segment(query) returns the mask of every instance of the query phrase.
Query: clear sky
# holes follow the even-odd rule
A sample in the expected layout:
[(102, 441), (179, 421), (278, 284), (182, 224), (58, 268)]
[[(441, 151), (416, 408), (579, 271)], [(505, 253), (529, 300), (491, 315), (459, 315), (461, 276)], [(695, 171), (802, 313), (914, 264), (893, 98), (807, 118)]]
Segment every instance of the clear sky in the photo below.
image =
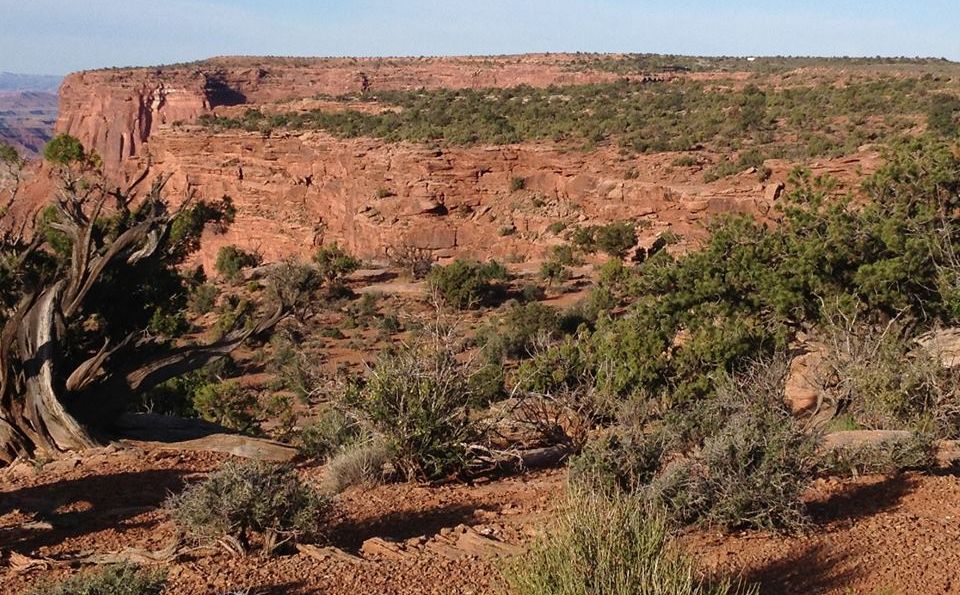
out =
[(556, 51), (641, 52), (711, 55), (843, 55), (934, 56), (960, 60), (960, 0), (795, 0), (287, 0), (0, 0), (0, 71), (61, 74), (76, 70), (109, 66), (148, 65), (195, 60), (220, 54), (327, 56), (490, 54)]

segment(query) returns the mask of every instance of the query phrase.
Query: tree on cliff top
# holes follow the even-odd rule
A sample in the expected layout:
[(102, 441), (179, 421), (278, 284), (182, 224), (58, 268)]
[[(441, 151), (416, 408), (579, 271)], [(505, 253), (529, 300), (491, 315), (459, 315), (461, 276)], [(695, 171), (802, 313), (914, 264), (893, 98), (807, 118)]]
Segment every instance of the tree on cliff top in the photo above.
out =
[(163, 196), (167, 177), (159, 176), (144, 193), (139, 190), (148, 177), (145, 171), (126, 188), (110, 187), (99, 172), (97, 155), (86, 152), (76, 139), (64, 136), (53, 140), (45, 153), (59, 180), (59, 189), (46, 206), (18, 219), (11, 208), (17, 200), (23, 162), (15, 152), (0, 149), (0, 297), (0, 462), (39, 451), (49, 455), (96, 445), (98, 435), (131, 400), (134, 395), (228, 354), (249, 338), (268, 332), (287, 312), (285, 304), (270, 304), (255, 323), (227, 330), (218, 341), (208, 344), (190, 344), (178, 339), (186, 325), (184, 315), (189, 280), (178, 266), (199, 247), (199, 236), (208, 223), (229, 224), (229, 205), (199, 203), (188, 198), (173, 210)]

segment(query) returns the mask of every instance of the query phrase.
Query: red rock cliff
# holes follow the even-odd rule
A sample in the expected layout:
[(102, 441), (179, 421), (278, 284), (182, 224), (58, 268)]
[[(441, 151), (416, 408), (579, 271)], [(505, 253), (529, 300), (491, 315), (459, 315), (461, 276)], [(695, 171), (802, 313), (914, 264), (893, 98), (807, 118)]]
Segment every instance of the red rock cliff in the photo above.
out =
[(190, 65), (82, 72), (67, 77), (60, 92), (60, 113), (55, 132), (72, 134), (101, 155), (108, 173), (119, 174), (126, 160), (140, 155), (154, 133), (177, 122), (189, 123), (216, 107), (249, 104), (256, 105), (288, 99), (359, 92), (365, 89), (472, 88), (504, 87), (525, 84), (540, 86), (608, 81), (616, 77), (612, 73), (575, 70), (569, 65), (573, 57), (561, 55), (526, 55), (512, 57), (480, 58), (328, 59), (294, 59), (218, 58)]

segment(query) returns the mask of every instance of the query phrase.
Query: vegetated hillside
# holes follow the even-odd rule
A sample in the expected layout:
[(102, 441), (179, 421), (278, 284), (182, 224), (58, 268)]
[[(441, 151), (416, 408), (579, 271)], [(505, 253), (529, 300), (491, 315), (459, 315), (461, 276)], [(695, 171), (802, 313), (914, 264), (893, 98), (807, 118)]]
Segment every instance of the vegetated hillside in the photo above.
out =
[[(637, 79), (448, 89), (358, 89), (268, 100), (253, 94), (283, 89), (279, 80), (248, 88), (238, 106), (176, 100), (169, 79), (145, 110), (155, 116), (195, 114), (179, 122), (151, 119), (140, 144), (111, 167), (67, 136), (57, 139), (48, 169), (71, 183), (66, 200), (42, 213), (39, 251), (4, 239), (13, 258), (0, 261), (4, 325), (34, 324), (32, 292), (48, 287), (40, 304), (77, 292), (86, 257), (130, 251), (94, 282), (85, 308), (65, 308), (43, 349), (57, 350), (51, 372), (70, 377), (49, 390), (93, 441), (126, 438), (101, 449), (16, 463), (0, 477), (8, 507), (0, 509), (0, 527), (13, 545), (3, 586), (16, 593), (43, 580), (64, 581), (61, 591), (121, 582), (149, 592), (404, 593), (652, 593), (952, 592), (953, 550), (960, 398), (956, 375), (960, 313), (960, 105), (954, 64), (920, 60), (713, 59), (639, 56), (565, 56), (396, 62), (389, 69), (485, 68), (526, 72), (625, 72)], [(116, 402), (114, 388), (151, 378), (126, 371), (131, 352), (169, 357), (204, 346), (230, 354)], [(117, 176), (144, 163), (147, 151), (155, 171), (174, 174), (144, 213), (111, 193)], [(89, 104), (118, 101), (161, 74), (112, 72)], [(286, 60), (250, 75), (267, 82), (271, 68), (343, 74), (358, 63)], [(122, 205), (88, 221), (82, 204), (112, 195)], [(287, 313), (271, 332), (252, 336), (264, 312)], [(240, 461), (227, 454), (295, 462), (296, 468)], [(179, 216), (167, 211), (189, 191), (196, 200)], [(22, 365), (12, 384), (45, 367)], [(39, 347), (24, 340), (11, 349), (17, 355)], [(123, 244), (137, 228), (143, 245)], [(93, 408), (112, 423), (78, 413)], [(116, 137), (98, 128), (97, 143)], [(251, 67), (248, 59), (215, 63)]]

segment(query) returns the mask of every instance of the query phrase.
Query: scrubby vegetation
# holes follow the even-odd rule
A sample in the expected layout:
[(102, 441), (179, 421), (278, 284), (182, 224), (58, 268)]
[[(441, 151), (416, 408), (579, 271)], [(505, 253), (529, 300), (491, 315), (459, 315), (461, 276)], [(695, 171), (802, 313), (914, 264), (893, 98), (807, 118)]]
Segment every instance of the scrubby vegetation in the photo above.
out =
[(484, 263), (465, 260), (457, 260), (446, 266), (434, 267), (427, 276), (427, 283), (431, 290), (437, 293), (446, 305), (458, 309), (468, 309), (495, 303), (506, 294), (502, 283), (508, 279), (508, 273), (505, 267), (494, 260)]
[(221, 469), (167, 501), (166, 507), (177, 526), (189, 537), (201, 543), (217, 543), (234, 554), (244, 554), (250, 551), (256, 536), (263, 554), (269, 554), (286, 542), (318, 535), (328, 504), (315, 490), (301, 480), (294, 470), (259, 462), (228, 462)]
[(673, 595), (752, 593), (754, 589), (739, 589), (729, 581), (708, 579), (699, 574), (691, 561), (670, 547), (669, 532), (663, 521), (650, 514), (642, 501), (630, 496), (618, 495), (609, 498), (586, 492), (572, 492), (557, 523), (528, 553), (508, 563), (505, 573), (509, 584), (517, 595), (585, 595), (597, 593), (616, 595), (656, 594)]
[[(933, 127), (948, 131), (949, 105), (944, 98), (954, 97), (944, 76), (877, 76), (852, 79), (842, 86), (827, 81), (763, 89), (756, 85), (722, 85), (683, 79), (667, 82), (622, 81), (615, 83), (566, 87), (384, 92), (363, 96), (363, 100), (380, 102), (400, 109), (371, 113), (350, 110), (273, 113), (251, 110), (239, 118), (205, 117), (201, 123), (213, 128), (239, 128), (264, 132), (275, 128), (322, 129), (344, 137), (370, 136), (392, 141), (432, 142), (440, 140), (459, 145), (482, 143), (501, 144), (535, 140), (556, 140), (582, 143), (613, 142), (627, 150), (639, 152), (684, 151), (705, 147), (721, 151), (762, 148), (767, 157), (806, 157), (846, 154), (867, 143), (891, 138), (926, 120), (925, 106), (939, 101), (933, 111)], [(520, 189), (516, 180), (511, 183), (511, 191)]]
[(110, 566), (98, 571), (90, 571), (79, 574), (58, 583), (50, 583), (44, 584), (31, 591), (31, 595), (159, 595), (163, 592), (166, 581), (166, 574), (159, 570), (145, 570), (130, 564)]

